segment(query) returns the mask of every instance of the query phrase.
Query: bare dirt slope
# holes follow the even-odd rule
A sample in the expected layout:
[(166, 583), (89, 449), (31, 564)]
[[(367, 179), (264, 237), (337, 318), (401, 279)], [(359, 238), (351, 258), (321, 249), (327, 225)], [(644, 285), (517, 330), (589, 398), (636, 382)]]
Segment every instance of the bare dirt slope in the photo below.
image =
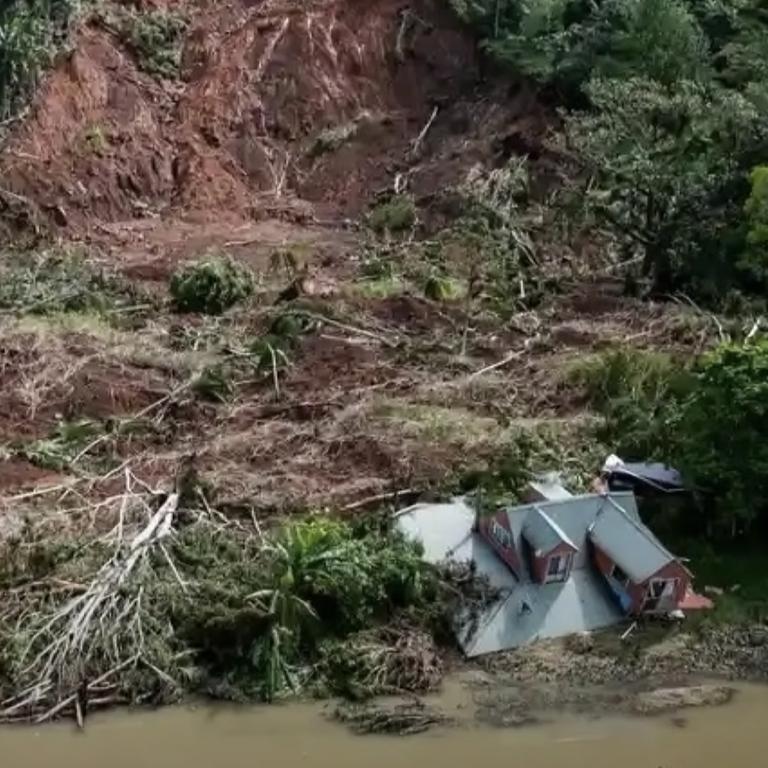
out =
[[(404, 4), (392, 0), (172, 2), (193, 20), (184, 41), (180, 82), (161, 82), (141, 72), (133, 55), (103, 20), (95, 15), (77, 34), (70, 54), (63, 57), (43, 85), (30, 114), (5, 148), (0, 165), (4, 189), (28, 198), (44, 218), (69, 231), (82, 232), (99, 224), (160, 215), (208, 220), (240, 220), (294, 210), (297, 215), (337, 218), (359, 214), (375, 191), (390, 187), (397, 171), (410, 174), (414, 188), (427, 192), (456, 179), (476, 158), (487, 158), (500, 131), (525, 129), (534, 135), (544, 130), (544, 113), (529, 96), (499, 101), (486, 88), (479, 93), (480, 72), (473, 41), (451, 19), (443, 0), (417, 0), (403, 21)], [(332, 156), (316, 152), (318, 138), (327, 128), (355, 131)], [(406, 156), (436, 106), (440, 112), (419, 163)], [(101, 139), (96, 147), (91, 139), (96, 131)]]

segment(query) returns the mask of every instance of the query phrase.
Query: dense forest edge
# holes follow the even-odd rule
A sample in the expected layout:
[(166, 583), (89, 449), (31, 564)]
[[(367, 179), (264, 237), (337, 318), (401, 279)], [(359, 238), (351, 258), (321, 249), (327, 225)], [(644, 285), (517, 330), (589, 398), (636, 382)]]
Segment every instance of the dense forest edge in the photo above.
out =
[[(0, 374), (8, 392), (0, 403), (0, 595), (0, 721), (39, 722), (101, 706), (170, 703), (192, 694), (236, 701), (267, 700), (296, 693), (361, 701), (379, 694), (432, 691), (453, 662), (451, 615), (494, 598), (472, 571), (424, 564), (418, 548), (392, 529), (391, 512), (409, 501), (469, 493), (486, 506), (517, 501), (535, 473), (557, 469), (572, 490), (586, 490), (607, 455), (666, 462), (681, 470), (690, 491), (681, 502), (644, 503), (643, 516), (717, 596), (715, 610), (674, 628), (651, 626), (593, 652), (622, 659), (617, 676), (653, 674), (642, 651), (662, 633), (686, 634), (688, 670), (763, 679), (768, 673), (768, 551), (768, 336), (768, 6), (759, 0), (534, 0), (443, 0), (435, 23), (420, 2), (396, 10), (386, 60), (394, 72), (429, 45), (438, 23), (469, 42), (480, 73), (466, 90), (483, 105), (535, 104), (536, 128), (499, 134), (492, 155), (461, 167), (460, 179), (419, 188), (418, 173), (430, 157), (462, 159), (448, 132), (474, 131), (464, 115), (441, 128), (446, 98), (428, 102), (385, 189), (367, 189), (362, 211), (328, 233), (317, 217), (289, 218), (283, 189), (380, 140), (394, 119), (365, 110), (308, 127), (292, 141), (262, 220), (281, 220), (258, 253), (246, 250), (263, 235), (220, 236), (152, 270), (120, 254), (156, 255), (166, 242), (108, 240), (106, 224), (77, 230), (69, 213), (0, 178)], [(184, 53), (205, 3), (117, 3), (86, 0), (5, 0), (0, 7), (0, 158), (25, 157), (15, 143), (37, 111), (40, 88), (75, 49), (82, 29), (97, 29), (165, 99), (174, 99), (194, 77)], [(74, 141), (79, 156), (99, 162), (119, 153), (117, 136), (107, 121), (86, 123)], [(133, 208), (150, 222), (172, 218), (142, 199)], [(273, 48), (280, 45), (293, 7), (274, 26)], [(206, 137), (217, 152), (226, 142)]]

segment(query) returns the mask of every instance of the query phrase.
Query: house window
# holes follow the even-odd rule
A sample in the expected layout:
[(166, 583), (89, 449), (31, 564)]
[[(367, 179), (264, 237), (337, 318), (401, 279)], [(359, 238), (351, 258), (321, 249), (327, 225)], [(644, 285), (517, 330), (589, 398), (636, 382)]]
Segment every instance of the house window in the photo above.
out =
[(678, 579), (651, 579), (648, 584), (647, 593), (643, 606), (644, 611), (668, 610), (672, 610), (676, 607), (675, 600), (675, 595), (677, 591)]
[(512, 537), (509, 531), (498, 523), (495, 519), (491, 524), (490, 531), (492, 538), (503, 547), (511, 549), (513, 546)]
[(622, 587), (626, 587), (629, 583), (630, 580), (628, 576), (618, 565), (614, 565), (611, 573), (611, 577), (619, 583)]
[(549, 582), (565, 580), (570, 570), (572, 559), (572, 554), (564, 555), (554, 555), (549, 558), (547, 568), (546, 577), (545, 581)]

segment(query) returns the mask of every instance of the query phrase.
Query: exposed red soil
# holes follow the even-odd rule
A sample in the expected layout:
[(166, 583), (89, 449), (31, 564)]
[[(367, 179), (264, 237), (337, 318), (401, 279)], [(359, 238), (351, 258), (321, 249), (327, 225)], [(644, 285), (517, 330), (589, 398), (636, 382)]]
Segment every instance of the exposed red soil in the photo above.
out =
[(365, 340), (330, 337), (323, 335), (313, 335), (304, 341), (296, 356), (296, 362), (289, 370), (285, 379), (285, 385), (292, 393), (309, 398), (313, 394), (318, 395), (338, 390), (345, 391), (377, 384), (381, 385), (396, 378), (399, 373), (383, 358), (381, 347), (366, 345)]
[[(194, 19), (184, 42), (181, 81), (161, 83), (141, 72), (129, 49), (95, 16), (77, 32), (71, 51), (46, 78), (34, 102), (32, 112), (11, 137), (0, 156), (0, 172), (5, 188), (30, 200), (52, 225), (83, 234), (107, 223), (150, 218), (163, 214), (163, 226), (171, 219), (235, 227), (250, 218), (286, 214), (293, 220), (358, 215), (378, 190), (391, 189), (395, 173), (404, 173), (418, 195), (429, 195), (462, 178), (473, 162), (499, 162), (516, 148), (538, 156), (551, 116), (529, 93), (497, 94), (480, 86), (481, 75), (473, 40), (459, 27), (442, 0), (419, 0), (408, 7), (413, 14), (397, 49), (403, 6), (398, 0), (313, 0), (301, 4), (280, 0), (228, 0), (216, 2), (176, 2)], [(312, 153), (313, 140), (325, 129), (348, 125), (355, 120), (359, 129), (336, 151)], [(412, 143), (437, 106), (438, 115), (417, 153), (410, 153)], [(528, 136), (522, 148), (508, 137)]]
[(0, 441), (29, 440), (47, 436), (59, 420), (86, 418), (101, 419), (135, 412), (158, 400), (167, 390), (168, 382), (158, 371), (139, 369), (111, 358), (102, 351), (84, 347), (81, 339), (74, 335), (64, 347), (49, 348), (34, 336), (17, 335), (0, 338)]

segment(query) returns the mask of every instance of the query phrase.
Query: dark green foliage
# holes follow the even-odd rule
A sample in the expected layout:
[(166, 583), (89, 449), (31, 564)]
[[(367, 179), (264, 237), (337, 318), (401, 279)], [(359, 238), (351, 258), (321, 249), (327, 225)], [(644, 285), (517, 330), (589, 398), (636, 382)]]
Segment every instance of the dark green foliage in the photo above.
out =
[(688, 479), (703, 495), (714, 522), (736, 532), (744, 530), (757, 520), (768, 524), (768, 443), (765, 438), (768, 433), (768, 341), (762, 340), (755, 343), (723, 345), (700, 360), (694, 371), (695, 385), (691, 395), (685, 399), (674, 426), (678, 439), (677, 451), (681, 465)]
[(727, 539), (758, 527), (763, 532), (768, 526), (768, 450), (764, 437), (768, 428), (768, 340), (740, 344), (724, 343), (688, 367), (662, 354), (619, 349), (575, 366), (570, 379), (583, 387), (590, 403), (605, 418), (598, 434), (623, 458), (664, 460), (679, 468), (701, 501), (697, 526), (688, 519), (682, 527), (689, 532)]
[[(177, 517), (175, 530), (162, 547), (155, 549), (140, 571), (121, 585), (119, 599), (130, 601), (140, 595), (140, 603), (132, 603), (140, 615), (142, 656), (147, 663), (130, 667), (116, 679), (122, 694), (132, 701), (170, 701), (188, 692), (241, 701), (273, 698), (307, 683), (316, 673), (320, 644), (330, 639), (342, 640), (362, 626), (391, 621), (396, 610), (434, 608), (439, 574), (423, 562), (416, 547), (382, 528), (358, 530), (342, 522), (318, 517), (289, 524), (270, 534), (232, 524), (224, 525), (201, 510), (206, 506), (192, 492)], [(0, 541), (0, 590), (14, 590), (13, 611), (0, 616), (0, 688), (9, 693), (23, 687), (25, 662), (20, 650), (31, 642), (33, 653), (49, 643), (49, 637), (36, 631), (28, 616), (43, 624), (72, 594), (62, 588), (40, 589), (40, 582), (87, 584), (102, 565), (114, 555), (115, 542), (100, 538), (101, 532), (75, 540), (51, 538), (28, 524), (14, 537)], [(114, 627), (105, 642), (115, 643), (115, 652), (135, 640), (131, 632), (133, 614), (122, 627)], [(104, 661), (97, 648), (77, 671), (91, 678), (103, 673)], [(14, 588), (37, 581), (37, 585), (21, 593)]]
[(264, 547), (255, 538), (228, 532), (213, 536), (189, 529), (174, 546), (174, 553), (184, 572), (194, 577), (194, 592), (175, 604), (176, 632), (182, 640), (197, 649), (197, 662), (203, 669), (202, 682), (207, 692), (232, 698), (272, 698), (282, 691), (296, 686), (318, 653), (318, 645), (325, 637), (341, 638), (378, 620), (386, 621), (398, 608), (425, 605), (435, 597), (437, 577), (422, 560), (417, 549), (394, 534), (355, 530), (339, 521), (319, 518), (288, 525)]
[(486, 50), (498, 61), (546, 86), (567, 106), (580, 108), (578, 114), (566, 114), (569, 139), (583, 162), (582, 189), (571, 197), (570, 220), (591, 227), (600, 239), (609, 234), (619, 261), (642, 262), (642, 273), (658, 292), (684, 291), (709, 303), (720, 303), (729, 292), (760, 294), (768, 291), (768, 275), (763, 248), (755, 246), (747, 200), (750, 195), (749, 175), (768, 155), (768, 13), (760, 0), (717, 0), (703, 4), (687, 0), (531, 0), (450, 0), (460, 17), (477, 31)]
[(744, 253), (739, 265), (743, 269), (748, 270), (757, 280), (768, 286), (768, 166), (762, 165), (753, 169), (750, 175), (751, 191), (744, 207), (744, 211), (746, 219), (746, 245)]
[(669, 85), (682, 78), (699, 78), (709, 67), (707, 40), (688, 4), (680, 0), (604, 0), (595, 4), (577, 0), (497, 0), (451, 0), (460, 17), (479, 31), (486, 49), (494, 58), (517, 71), (544, 83), (557, 85), (569, 99), (577, 97), (579, 87), (593, 75), (622, 78), (643, 76)]
[(176, 310), (184, 312), (198, 312), (208, 314), (219, 314), (252, 295), (254, 288), (253, 278), (250, 270), (228, 257), (218, 257), (214, 256), (182, 267), (171, 277), (170, 291)]
[(147, 301), (147, 297), (141, 295), (137, 289), (125, 280), (87, 260), (84, 254), (74, 251), (57, 251), (53, 250), (35, 254), (28, 254), (12, 258), (0, 276), (0, 308), (34, 314), (53, 314), (59, 312), (103, 312), (133, 306)]
[(5, 0), (0, 7), (0, 122), (11, 117), (26, 103), (38, 82), (42, 72), (51, 62), (57, 49), (65, 39), (70, 21), (77, 7), (77, 0)]
[(627, 255), (640, 254), (646, 273), (652, 275), (659, 291), (684, 287), (704, 296), (721, 296), (728, 288), (754, 285), (755, 275), (744, 270), (742, 258), (746, 245), (742, 209), (748, 188), (745, 182), (755, 156), (768, 139), (764, 117), (744, 95), (714, 86), (704, 86), (688, 81), (679, 82), (672, 93), (650, 79), (594, 80), (587, 89), (594, 110), (570, 118), (569, 135), (600, 186), (591, 188), (592, 203)]

